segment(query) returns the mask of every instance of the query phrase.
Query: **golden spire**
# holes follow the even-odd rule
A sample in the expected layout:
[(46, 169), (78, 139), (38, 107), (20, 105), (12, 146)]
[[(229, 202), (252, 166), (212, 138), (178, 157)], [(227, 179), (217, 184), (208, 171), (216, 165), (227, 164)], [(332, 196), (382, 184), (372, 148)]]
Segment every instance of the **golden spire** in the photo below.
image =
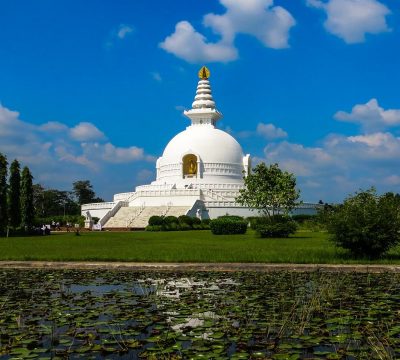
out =
[(210, 77), (210, 73), (209, 69), (205, 66), (203, 66), (199, 71), (198, 75), (200, 79), (205, 80), (209, 78)]

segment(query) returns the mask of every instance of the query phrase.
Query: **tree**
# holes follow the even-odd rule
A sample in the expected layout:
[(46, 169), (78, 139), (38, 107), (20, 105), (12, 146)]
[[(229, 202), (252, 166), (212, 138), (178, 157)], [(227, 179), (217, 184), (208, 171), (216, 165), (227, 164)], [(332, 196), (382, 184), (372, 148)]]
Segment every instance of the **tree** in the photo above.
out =
[(79, 206), (73, 199), (73, 193), (69, 191), (62, 191), (55, 189), (46, 189), (40, 184), (33, 185), (34, 197), (34, 202), (35, 212), (38, 216), (43, 218), (48, 217), (66, 215), (76, 215), (80, 213)]
[(24, 167), (22, 171), (21, 182), (21, 226), (27, 231), (31, 230), (34, 222), (34, 215), (35, 215), (33, 199), (33, 177), (28, 167)]
[(6, 157), (2, 154), (0, 152), (0, 233), (5, 231), (8, 225), (7, 202), (7, 165), (8, 165)]
[(400, 194), (387, 193), (378, 197), (375, 188), (364, 191), (361, 191), (347, 198), (343, 204), (338, 205), (331, 210), (328, 220), (328, 230), (332, 235), (332, 241), (338, 246), (350, 251), (353, 256), (358, 257), (378, 258), (393, 247), (400, 243)]
[(291, 173), (281, 170), (277, 164), (272, 164), (268, 167), (264, 163), (260, 163), (244, 179), (245, 188), (240, 190), (236, 201), (241, 204), (252, 208), (259, 209), (266, 217), (271, 218), (282, 212), (287, 214), (297, 205), (297, 201), (300, 195), (300, 191), (296, 189), (296, 177)]
[(21, 222), (21, 206), (20, 191), (21, 183), (20, 166), (19, 161), (15, 159), (11, 164), (10, 169), (9, 187), (8, 198), (8, 206), (9, 226), (15, 229), (20, 226)]
[(89, 180), (81, 180), (73, 183), (73, 192), (80, 206), (81, 205), (96, 202), (103, 202), (104, 200), (100, 198), (96, 197), (94, 190), (93, 192), (93, 187)]

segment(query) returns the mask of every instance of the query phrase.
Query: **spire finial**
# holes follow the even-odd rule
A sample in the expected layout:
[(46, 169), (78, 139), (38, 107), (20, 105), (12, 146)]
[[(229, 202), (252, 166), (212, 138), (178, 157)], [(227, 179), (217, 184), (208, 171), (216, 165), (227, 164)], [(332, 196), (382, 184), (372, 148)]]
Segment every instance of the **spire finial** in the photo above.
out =
[(210, 76), (210, 72), (208, 68), (205, 66), (203, 66), (200, 70), (198, 74), (199, 78), (203, 80), (207, 80)]

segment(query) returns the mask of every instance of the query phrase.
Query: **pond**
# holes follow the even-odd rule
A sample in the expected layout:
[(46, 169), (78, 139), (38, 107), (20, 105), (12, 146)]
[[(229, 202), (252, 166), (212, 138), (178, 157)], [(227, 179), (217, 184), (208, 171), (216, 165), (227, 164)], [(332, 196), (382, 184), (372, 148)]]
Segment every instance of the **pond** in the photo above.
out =
[(254, 272), (188, 272), (146, 271), (142, 272), (91, 270), (0, 270), (0, 359), (76, 359), (81, 358), (104, 359), (367, 359), (400, 359), (400, 275), (391, 273), (377, 274), (279, 271), (270, 273)]

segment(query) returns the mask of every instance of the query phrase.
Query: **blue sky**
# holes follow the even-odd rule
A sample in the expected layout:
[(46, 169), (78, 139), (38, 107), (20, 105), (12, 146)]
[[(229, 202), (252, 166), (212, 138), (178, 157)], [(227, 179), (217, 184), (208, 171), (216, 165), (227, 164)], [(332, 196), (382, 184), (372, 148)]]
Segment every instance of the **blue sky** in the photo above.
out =
[(400, 81), (400, 37), (399, 30), (400, 8), (396, 0), (207, 0), (147, 1), (143, 0), (27, 1), (14, 0), (0, 4), (0, 150), (11, 160), (17, 158), (32, 169), (36, 181), (47, 187), (70, 189), (73, 180), (90, 179), (97, 193), (109, 200), (115, 192), (132, 191), (136, 185), (150, 182), (155, 176), (155, 161), (171, 138), (190, 123), (181, 114), (184, 108), (190, 108), (195, 93), (198, 68), (204, 64), (210, 68), (213, 93), (218, 108), (224, 115), (218, 126), (236, 136), (246, 153), (250, 153), (255, 161), (278, 162), (280, 166), (296, 174), (303, 201), (339, 201), (352, 192), (374, 186), (380, 191), (400, 191), (400, 100), (398, 88)]

